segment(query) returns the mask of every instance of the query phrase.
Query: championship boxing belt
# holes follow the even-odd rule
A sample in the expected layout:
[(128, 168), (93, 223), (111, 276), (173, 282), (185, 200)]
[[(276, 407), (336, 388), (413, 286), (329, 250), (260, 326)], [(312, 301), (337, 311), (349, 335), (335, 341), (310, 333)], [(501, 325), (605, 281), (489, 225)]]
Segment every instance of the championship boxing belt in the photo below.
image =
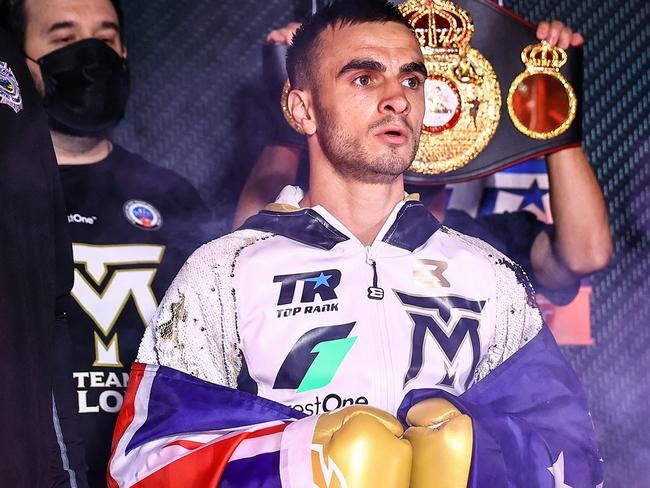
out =
[(426, 111), (419, 149), (414, 162), (405, 176), (409, 183), (428, 185), (454, 183), (482, 177), (523, 161), (555, 151), (566, 146), (578, 145), (581, 140), (581, 122), (578, 111), (582, 90), (582, 50), (574, 48), (565, 51), (537, 39), (534, 26), (489, 0), (410, 0), (400, 5), (400, 10), (411, 23), (421, 44), (429, 76), (425, 84)]
[[(405, 178), (410, 184), (433, 185), (461, 182), (485, 176), (534, 157), (538, 157), (581, 142), (582, 49), (570, 48), (566, 51), (537, 40), (534, 26), (490, 0), (408, 0), (399, 6), (402, 13), (412, 24), (422, 48), (429, 76), (425, 83), (426, 112), (417, 155)], [(273, 104), (278, 103), (287, 122), (283, 127), (285, 133), (291, 133), (289, 127), (299, 131), (288, 111), (286, 103), (290, 87), (286, 77), (285, 59), (287, 46), (283, 45), (264, 46), (264, 68), (267, 87)], [(295, 143), (297, 134), (285, 137)]]

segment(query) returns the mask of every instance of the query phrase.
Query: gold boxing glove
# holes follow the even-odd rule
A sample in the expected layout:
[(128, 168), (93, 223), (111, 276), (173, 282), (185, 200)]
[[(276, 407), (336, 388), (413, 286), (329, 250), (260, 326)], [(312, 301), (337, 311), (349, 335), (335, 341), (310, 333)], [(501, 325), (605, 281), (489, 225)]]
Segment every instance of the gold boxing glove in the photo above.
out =
[(319, 416), (313, 435), (311, 456), (314, 486), (320, 488), (374, 488), (381, 487), (408, 488), (411, 469), (411, 447), (408, 441), (400, 439), (403, 429), (399, 421), (388, 413), (374, 407), (354, 405)]
[(432, 398), (421, 402), (411, 407), (407, 414), (407, 422), (410, 426), (402, 436), (410, 441), (413, 451), (412, 455), (411, 488), (463, 488), (467, 487), (472, 457), (473, 431), (471, 418), (463, 414), (447, 400), (440, 398)]

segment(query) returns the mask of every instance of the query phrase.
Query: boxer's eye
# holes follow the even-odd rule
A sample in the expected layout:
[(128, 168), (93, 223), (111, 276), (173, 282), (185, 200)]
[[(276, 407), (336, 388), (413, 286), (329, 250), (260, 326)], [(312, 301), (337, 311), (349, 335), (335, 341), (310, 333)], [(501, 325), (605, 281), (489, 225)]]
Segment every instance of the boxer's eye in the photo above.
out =
[(353, 80), (353, 83), (359, 86), (366, 86), (370, 85), (371, 81), (371, 77), (368, 75), (363, 75), (359, 76)]
[(403, 86), (405, 86), (412, 89), (416, 89), (420, 87), (423, 83), (421, 79), (417, 77), (411, 77), (406, 79), (402, 82)]

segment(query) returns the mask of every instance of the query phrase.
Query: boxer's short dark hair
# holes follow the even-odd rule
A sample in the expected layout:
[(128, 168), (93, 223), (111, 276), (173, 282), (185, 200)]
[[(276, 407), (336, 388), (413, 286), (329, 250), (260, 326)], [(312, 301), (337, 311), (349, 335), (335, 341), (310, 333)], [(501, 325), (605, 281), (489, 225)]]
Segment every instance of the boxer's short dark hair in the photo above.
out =
[(287, 70), (290, 82), (293, 87), (301, 89), (307, 84), (312, 82), (319, 56), (319, 37), (322, 32), (329, 28), (373, 22), (395, 22), (403, 25), (412, 30), (411, 25), (401, 14), (398, 8), (385, 0), (335, 0), (307, 19), (296, 32), (287, 53)]

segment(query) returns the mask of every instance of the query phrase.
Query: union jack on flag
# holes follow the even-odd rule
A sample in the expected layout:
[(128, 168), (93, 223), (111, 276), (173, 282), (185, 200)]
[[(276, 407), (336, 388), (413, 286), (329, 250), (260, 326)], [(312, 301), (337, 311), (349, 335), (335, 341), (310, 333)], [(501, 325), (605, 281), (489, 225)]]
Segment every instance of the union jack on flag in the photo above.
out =
[[(239, 487), (256, 486), (280, 487), (280, 454), (282, 433), (290, 422), (300, 417), (300, 413), (282, 405), (251, 394), (207, 382), (167, 367), (141, 364), (133, 364), (126, 397), (116, 426), (108, 472), (109, 487), (128, 486), (143, 488), (159, 488), (185, 486), (235, 486)], [(245, 482), (251, 470), (255, 470), (255, 480)]]

